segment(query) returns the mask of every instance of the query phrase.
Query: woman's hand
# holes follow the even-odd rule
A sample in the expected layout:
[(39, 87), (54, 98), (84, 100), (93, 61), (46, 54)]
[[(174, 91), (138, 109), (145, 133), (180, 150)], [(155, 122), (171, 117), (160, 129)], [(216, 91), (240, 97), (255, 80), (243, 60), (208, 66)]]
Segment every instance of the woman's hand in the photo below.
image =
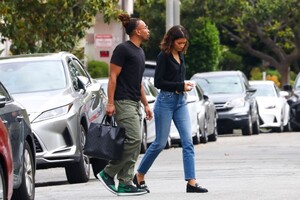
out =
[(193, 82), (185, 81), (184, 90), (185, 91), (191, 91), (193, 89), (194, 85), (194, 83)]

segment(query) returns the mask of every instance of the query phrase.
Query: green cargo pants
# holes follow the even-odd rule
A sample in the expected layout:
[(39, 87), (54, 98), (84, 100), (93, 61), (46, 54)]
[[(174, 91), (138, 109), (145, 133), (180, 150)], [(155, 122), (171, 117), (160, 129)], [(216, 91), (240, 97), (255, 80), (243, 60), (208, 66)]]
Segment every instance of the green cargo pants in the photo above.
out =
[(124, 148), (122, 158), (121, 160), (115, 160), (109, 161), (108, 165), (106, 166), (104, 170), (109, 176), (114, 177), (117, 175), (119, 182), (127, 185), (132, 183), (132, 179), (134, 175), (135, 164), (140, 153), (142, 135), (141, 132), (141, 119), (142, 115), (141, 110), (141, 103), (129, 100), (119, 100), (114, 102), (116, 110), (115, 117), (118, 126), (119, 125), (125, 127), (126, 137), (124, 143)]

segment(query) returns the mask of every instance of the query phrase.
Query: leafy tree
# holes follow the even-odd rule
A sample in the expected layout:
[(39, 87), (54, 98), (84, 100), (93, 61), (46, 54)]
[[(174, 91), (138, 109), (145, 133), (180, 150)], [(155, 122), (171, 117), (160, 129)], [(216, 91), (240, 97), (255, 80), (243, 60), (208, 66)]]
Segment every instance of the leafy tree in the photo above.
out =
[[(187, 52), (187, 57), (186, 61), (187, 65), (187, 78), (199, 71), (209, 71), (216, 69), (220, 55), (219, 37), (219, 33), (214, 24), (208, 20), (199, 17), (199, 9), (195, 9), (195, 4), (199, 4), (199, 1), (181, 0), (181, 24), (187, 29), (190, 34), (190, 46)], [(166, 0), (140, 0), (135, 2), (135, 16), (141, 18), (148, 24), (150, 31), (150, 41), (144, 44), (143, 48), (144, 48), (147, 58), (154, 60), (159, 52), (159, 45), (163, 36), (165, 33), (166, 25), (165, 27), (166, 19)]]
[(244, 71), (243, 64), (243, 60), (241, 56), (233, 52), (228, 48), (224, 46), (223, 48), (221, 60), (220, 58), (220, 70), (237, 70)]
[(190, 41), (189, 39), (190, 44), (189, 48), (187, 52), (187, 58), (186, 60), (188, 68), (187, 69), (187, 78), (191, 77), (194, 74), (199, 72), (214, 71), (218, 69), (219, 61), (221, 53), (220, 48), (219, 34), (218, 30), (215, 25), (208, 20), (204, 20), (200, 18), (195, 20), (190, 27), (186, 24), (189, 30), (193, 30), (190, 33)]
[(282, 85), (289, 83), (289, 72), (291, 64), (299, 60), (300, 56), (299, 49), (300, 51), (300, 4), (299, 0), (225, 0), (221, 1), (217, 0), (203, 0), (202, 11), (206, 16), (208, 16), (222, 28), (223, 33), (227, 34), (248, 52), (254, 56), (266, 61), (280, 72)]
[(148, 25), (150, 32), (150, 40), (147, 42), (142, 44), (147, 58), (149, 60), (156, 60), (156, 57), (160, 51), (159, 46), (160, 43), (162, 38), (165, 33), (166, 26), (165, 25), (166, 18), (165, 11), (166, 13), (165, 6), (165, 0), (159, 0), (155, 1), (147, 0), (140, 0), (135, 2), (134, 6), (134, 12), (135, 12), (133, 16), (141, 18)]
[(0, 31), (2, 35), (1, 41), (8, 39), (12, 41), (11, 49), (10, 49), (13, 54), (17, 54), (41, 52), (53, 52), (65, 50), (68, 51), (72, 51), (80, 39), (84, 38), (86, 29), (90, 27), (95, 15), (100, 11), (104, 14), (104, 17), (107, 22), (112, 17), (121, 10), (116, 9), (119, 0), (113, 0), (109, 1), (103, 0), (31, 0), (8, 0), (10, 1), (0, 0), (0, 14), (3, 18), (0, 22)]

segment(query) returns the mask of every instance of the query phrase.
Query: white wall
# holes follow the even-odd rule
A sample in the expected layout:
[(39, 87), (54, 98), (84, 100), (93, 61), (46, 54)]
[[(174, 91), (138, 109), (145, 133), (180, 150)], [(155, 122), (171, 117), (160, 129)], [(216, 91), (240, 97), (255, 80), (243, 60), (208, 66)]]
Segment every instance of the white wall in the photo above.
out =
[[(103, 15), (99, 13), (95, 18), (95, 24), (92, 28), (87, 31), (87, 34), (85, 48), (85, 62), (91, 60), (96, 60), (103, 61), (109, 63), (113, 51), (118, 44), (129, 39), (127, 35), (124, 32), (121, 22), (115, 20), (111, 20), (109, 24), (105, 23), (104, 24)], [(119, 6), (129, 14), (133, 14), (133, 6), (134, 0), (119, 0)], [(100, 52), (108, 52), (108, 55), (100, 55)]]

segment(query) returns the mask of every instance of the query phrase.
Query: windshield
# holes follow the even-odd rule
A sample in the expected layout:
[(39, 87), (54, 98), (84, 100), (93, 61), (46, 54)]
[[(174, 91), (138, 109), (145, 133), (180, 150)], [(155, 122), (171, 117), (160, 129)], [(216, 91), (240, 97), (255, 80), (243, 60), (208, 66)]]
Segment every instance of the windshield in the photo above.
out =
[(231, 76), (221, 77), (217, 76), (219, 77), (212, 77), (198, 78), (194, 80), (201, 86), (201, 87), (206, 94), (223, 94), (221, 93), (230, 94), (238, 94), (243, 93), (243, 87), (239, 77)]
[(15, 93), (22, 93), (42, 91), (61, 89), (66, 87), (66, 80), (64, 70), (61, 61), (39, 61), (35, 62), (12, 63), (0, 64), (0, 79), (10, 93), (14, 94)]
[(272, 97), (276, 97), (277, 95), (272, 85), (253, 85), (255, 84), (251, 85), (251, 87), (257, 89), (255, 93), (254, 92), (254, 96), (258, 97), (257, 96), (267, 97), (265, 96)]

